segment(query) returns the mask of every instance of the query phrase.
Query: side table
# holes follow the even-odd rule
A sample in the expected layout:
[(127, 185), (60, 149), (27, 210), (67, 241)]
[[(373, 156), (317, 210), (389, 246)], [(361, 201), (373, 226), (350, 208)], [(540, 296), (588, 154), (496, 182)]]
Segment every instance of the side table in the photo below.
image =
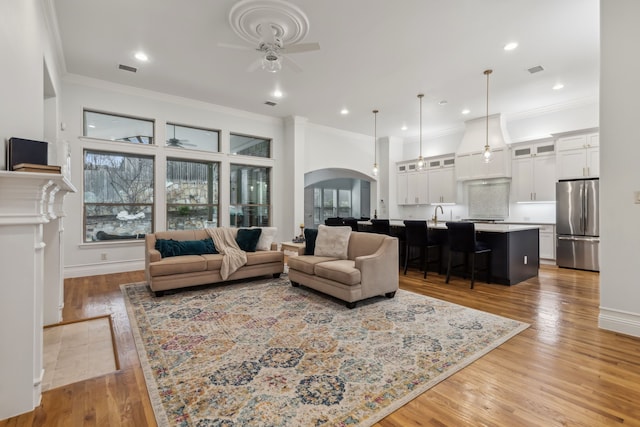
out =
[(286, 253), (287, 251), (289, 252), (293, 252), (297, 255), (304, 255), (305, 248), (305, 244), (304, 242), (298, 243), (290, 241), (286, 242), (282, 242), (281, 245), (281, 251)]

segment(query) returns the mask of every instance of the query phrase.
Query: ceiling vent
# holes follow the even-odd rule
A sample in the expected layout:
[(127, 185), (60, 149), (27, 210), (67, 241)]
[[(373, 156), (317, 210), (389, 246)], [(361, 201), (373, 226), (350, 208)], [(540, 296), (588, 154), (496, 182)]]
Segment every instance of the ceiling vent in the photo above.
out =
[(134, 67), (121, 64), (119, 64), (118, 68), (121, 70), (127, 71), (135, 73), (137, 72), (137, 68)]
[(538, 65), (539, 66), (535, 66), (528, 69), (528, 72), (532, 74), (537, 73), (545, 70), (544, 69), (542, 66)]
[(267, 101), (263, 104), (270, 106), (272, 106), (272, 107), (277, 105), (277, 103), (272, 101)]

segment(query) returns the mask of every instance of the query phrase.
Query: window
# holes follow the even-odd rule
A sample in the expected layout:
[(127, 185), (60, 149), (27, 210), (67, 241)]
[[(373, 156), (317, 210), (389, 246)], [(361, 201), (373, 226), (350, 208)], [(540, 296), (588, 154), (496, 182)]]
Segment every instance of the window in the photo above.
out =
[(237, 227), (246, 226), (268, 226), (270, 222), (270, 168), (264, 167), (232, 164), (230, 176), (230, 224)]
[(230, 134), (230, 150), (232, 155), (242, 155), (249, 156), (270, 158), (271, 154), (271, 140), (257, 137), (234, 134)]
[(166, 128), (166, 136), (167, 134), (166, 146), (179, 148), (217, 152), (219, 151), (219, 132), (215, 130), (203, 129), (178, 125), (176, 124), (167, 123)]
[(219, 222), (218, 214), (219, 210), (218, 188), (219, 176), (219, 164), (212, 162), (202, 162), (168, 159), (167, 164), (166, 189), (167, 217), (167, 230), (190, 229), (199, 229), (209, 227), (217, 227)]
[(84, 226), (86, 242), (107, 240), (143, 238), (145, 234), (153, 231), (154, 187), (154, 157), (120, 153), (114, 153), (85, 150), (84, 155)]
[(154, 136), (154, 121), (150, 120), (85, 110), (84, 115), (83, 135), (89, 137), (97, 138), (116, 141), (121, 141), (139, 144), (153, 144)]

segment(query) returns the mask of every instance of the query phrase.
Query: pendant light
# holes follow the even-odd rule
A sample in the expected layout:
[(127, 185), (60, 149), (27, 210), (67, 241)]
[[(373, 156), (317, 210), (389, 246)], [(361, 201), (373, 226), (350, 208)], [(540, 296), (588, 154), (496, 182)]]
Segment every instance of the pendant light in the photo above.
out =
[(492, 69), (488, 69), (483, 72), (486, 76), (487, 83), (486, 104), (486, 137), (483, 156), (484, 158), (484, 162), (486, 163), (490, 162), (491, 158), (491, 153), (489, 143), (489, 77), (492, 72)]
[(377, 115), (379, 111), (376, 109), (372, 111), (374, 115), (374, 162), (372, 172), (373, 177), (378, 175), (377, 153)]
[(420, 153), (418, 158), (418, 162), (417, 166), (418, 170), (422, 170), (424, 166), (424, 160), (422, 154), (422, 99), (424, 96), (424, 94), (418, 94), (417, 96), (419, 99), (420, 110), (419, 125), (419, 133)]

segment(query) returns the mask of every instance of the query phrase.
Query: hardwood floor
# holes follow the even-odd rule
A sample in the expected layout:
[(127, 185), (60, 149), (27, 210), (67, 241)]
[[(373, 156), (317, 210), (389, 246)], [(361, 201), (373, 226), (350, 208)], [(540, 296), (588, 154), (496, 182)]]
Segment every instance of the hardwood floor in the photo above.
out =
[[(640, 426), (640, 339), (601, 330), (597, 326), (599, 299), (599, 274), (543, 266), (538, 277), (510, 287), (476, 282), (475, 289), (469, 290), (469, 282), (455, 277), (446, 285), (444, 275), (430, 274), (425, 282), (420, 272), (410, 270), (407, 276), (400, 274), (401, 288), (530, 323), (531, 327), (431, 389), (379, 422), (376, 426), (590, 426), (625, 425)], [(147, 394), (119, 285), (144, 280), (142, 272), (135, 272), (65, 280), (64, 320), (70, 320), (112, 314), (121, 368), (118, 372), (42, 393), (42, 405), (32, 412), (0, 422), (1, 426), (156, 426)]]

